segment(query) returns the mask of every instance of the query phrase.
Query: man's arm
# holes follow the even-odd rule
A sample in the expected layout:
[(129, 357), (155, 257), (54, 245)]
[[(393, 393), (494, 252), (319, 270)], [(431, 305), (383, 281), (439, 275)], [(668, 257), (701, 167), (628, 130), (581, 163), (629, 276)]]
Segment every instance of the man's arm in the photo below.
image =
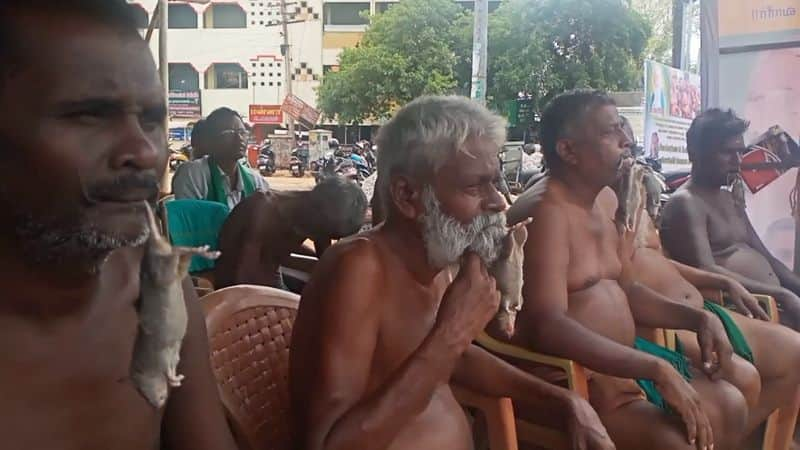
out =
[(800, 295), (800, 278), (791, 270), (787, 267), (779, 260), (772, 255), (754, 229), (749, 219), (745, 213), (745, 218), (748, 229), (749, 244), (752, 247), (766, 258), (769, 262), (773, 270), (780, 282), (781, 286), (791, 291), (797, 295)]
[(451, 380), (456, 384), (492, 397), (510, 397), (516, 402), (525, 403), (561, 416), (568, 425), (570, 434), (574, 438), (578, 437), (579, 445), (574, 448), (601, 449), (613, 449), (614, 446), (596, 413), (590, 405), (575, 393), (549, 383), (512, 366), (476, 345), (471, 345), (459, 360), (454, 370)]
[(732, 278), (740, 283), (751, 292), (769, 295), (779, 295), (780, 288), (748, 278), (717, 264), (713, 256), (710, 244), (706, 221), (706, 213), (703, 208), (695, 206), (692, 198), (685, 195), (675, 195), (670, 201), (665, 210), (661, 236), (664, 247), (668, 250), (670, 257), (685, 264)]
[(379, 332), (382, 291), (387, 275), (374, 263), (378, 257), (368, 240), (358, 239), (332, 249), (321, 262), (322, 266), (317, 273), (326, 278), (318, 284), (313, 281), (302, 301), (322, 309), (318, 314), (322, 317), (319, 342), (321, 350), (310, 366), (319, 368), (313, 384), (309, 386), (304, 423), (300, 428), (305, 439), (301, 448), (313, 450), (385, 449), (416, 415), (424, 411), (438, 386), (447, 383), (459, 353), (445, 343), (440, 328), (431, 332), (416, 351), (409, 356), (380, 386), (367, 394), (367, 389)]
[(686, 265), (674, 260), (669, 260), (684, 279), (699, 289), (715, 289), (727, 292), (731, 301), (741, 313), (752, 318), (756, 318), (769, 321), (769, 316), (763, 309), (755, 298), (738, 282), (731, 278), (718, 274), (699, 269)]
[(518, 319), (518, 335), (529, 347), (541, 352), (577, 361), (591, 370), (616, 377), (643, 379), (658, 379), (667, 368), (663, 360), (620, 344), (587, 328), (568, 316), (568, 290), (567, 277), (569, 261), (569, 243), (567, 233), (567, 220), (560, 208), (553, 206), (540, 207), (535, 219), (529, 226), (529, 238), (525, 245), (524, 275), (525, 281), (523, 289), (524, 303)]
[(207, 194), (207, 186), (203, 186), (201, 182), (201, 174), (199, 169), (203, 169), (201, 163), (192, 162), (188, 162), (179, 166), (175, 172), (172, 179), (172, 191), (176, 199), (197, 199), (202, 200), (206, 198)]
[[(265, 209), (267, 203), (263, 201), (256, 201), (256, 198), (262, 198), (259, 193), (257, 197), (247, 199), (238, 205), (220, 232), (220, 242), (235, 242), (241, 246), (237, 249), (223, 249), (223, 251), (229, 251), (239, 256), (233, 259), (226, 259), (233, 267), (232, 273), (234, 274), (233, 284), (251, 284), (258, 280), (263, 280), (265, 276), (261, 258), (261, 254), (267, 239), (266, 233), (269, 229), (268, 225), (268, 213)], [(227, 233), (236, 233), (247, 237), (246, 239), (241, 236), (229, 238)]]
[(207, 332), (203, 315), (193, 286), (190, 279), (186, 278), (183, 283), (183, 289), (189, 320), (186, 334), (181, 350), (179, 372), (186, 376), (181, 386), (170, 393), (162, 424), (162, 440), (165, 448), (172, 450), (233, 450), (237, 448), (227, 423), (210, 364)]

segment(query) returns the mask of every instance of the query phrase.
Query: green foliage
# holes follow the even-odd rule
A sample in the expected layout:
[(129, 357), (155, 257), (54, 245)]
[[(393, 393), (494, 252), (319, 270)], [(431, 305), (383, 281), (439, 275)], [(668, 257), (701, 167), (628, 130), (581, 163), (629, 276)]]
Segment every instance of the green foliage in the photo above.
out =
[(643, 17), (620, 0), (508, 0), (494, 13), (490, 26), (490, 93), (496, 106), (506, 100), (516, 98), (518, 92), (524, 92), (532, 96), (540, 108), (556, 94), (577, 87), (590, 87), (607, 90), (625, 90), (640, 87), (643, 52), (651, 29)]
[(456, 71), (463, 71), (468, 64), (463, 53), (457, 54), (455, 49), (469, 49), (471, 45), (471, 36), (464, 37), (463, 28), (468, 21), (469, 16), (461, 7), (450, 0), (404, 0), (383, 13), (371, 17), (370, 25), (361, 42), (357, 47), (345, 50), (340, 57), (340, 71), (327, 74), (318, 92), (318, 104), (327, 117), (337, 117), (341, 123), (359, 122), (369, 118), (379, 119), (388, 117), (396, 106), (403, 105), (419, 95), (450, 93), (455, 91), (461, 81)]
[(645, 18), (652, 28), (652, 32), (645, 49), (645, 57), (670, 66), (672, 62), (672, 40), (673, 36), (672, 19), (672, 0), (633, 0), (632, 4), (634, 9), (636, 10)]
[[(642, 62), (651, 29), (647, 21), (624, 0), (505, 0), (490, 17), (489, 30), (488, 99), (497, 107), (521, 92), (531, 95), (540, 108), (556, 94), (575, 87), (591, 87), (609, 90), (626, 90), (640, 87)], [(325, 114), (345, 123), (388, 117), (394, 109), (423, 94), (459, 93), (469, 95), (473, 17), (451, 0), (402, 0), (384, 13), (371, 17), (370, 26), (359, 46), (345, 51), (340, 55), (340, 71), (326, 76), (318, 93), (318, 103)]]

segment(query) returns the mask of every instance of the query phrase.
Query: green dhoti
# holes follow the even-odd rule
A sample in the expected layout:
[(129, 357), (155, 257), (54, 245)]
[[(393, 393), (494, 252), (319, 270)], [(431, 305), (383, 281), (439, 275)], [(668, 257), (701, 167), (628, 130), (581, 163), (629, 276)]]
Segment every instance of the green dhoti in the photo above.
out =
[[(683, 354), (679, 345), (677, 351), (673, 351), (637, 336), (634, 346), (637, 350), (653, 355), (668, 362), (689, 382), (692, 377), (690, 364), (688, 360)], [(660, 408), (666, 411), (670, 411), (669, 407), (666, 403), (652, 380), (638, 379), (636, 382), (646, 395), (648, 401)]]
[(741, 330), (730, 315), (727, 309), (715, 303), (708, 301), (704, 301), (704, 309), (715, 314), (721, 321), (725, 330), (734, 353), (753, 364), (754, 362), (754, 357), (751, 349), (746, 339)]

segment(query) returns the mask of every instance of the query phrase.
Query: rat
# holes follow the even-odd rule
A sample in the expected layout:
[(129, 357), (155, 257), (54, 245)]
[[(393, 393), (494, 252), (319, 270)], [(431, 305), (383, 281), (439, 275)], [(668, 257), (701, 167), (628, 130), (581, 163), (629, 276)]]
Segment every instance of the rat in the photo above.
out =
[(509, 338), (514, 335), (516, 318), (522, 307), (523, 301), (522, 291), (523, 283), (523, 265), (524, 253), (523, 248), (528, 236), (528, 232), (526, 226), (516, 226), (508, 233), (503, 242), (503, 248), (497, 261), (490, 267), (489, 272), (495, 279), (497, 288), (501, 294), (500, 308), (495, 318), (501, 330)]
[(188, 269), (192, 255), (198, 255), (208, 259), (217, 259), (221, 253), (210, 250), (209, 246), (192, 248), (186, 247), (173, 247), (161, 233), (150, 204), (145, 202), (150, 233), (145, 246), (145, 251), (140, 270), (140, 296), (138, 308), (139, 326), (134, 348), (130, 374), (132, 381), (140, 392), (153, 407), (162, 408), (167, 400), (169, 387), (179, 387), (184, 377), (177, 372), (181, 346), (187, 328), (188, 318), (183, 295), (182, 282), (188, 274)]

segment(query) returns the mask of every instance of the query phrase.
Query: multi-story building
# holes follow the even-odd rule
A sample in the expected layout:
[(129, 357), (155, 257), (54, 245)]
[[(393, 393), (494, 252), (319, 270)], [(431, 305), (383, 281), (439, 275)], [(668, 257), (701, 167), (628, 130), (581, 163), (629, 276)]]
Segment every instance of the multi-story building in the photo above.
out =
[[(283, 40), (280, 22), (280, 4), (278, 0), (212, 0), (206, 4), (169, 2), (167, 51), (169, 64), (169, 88), (171, 92), (171, 128), (178, 129), (221, 106), (226, 106), (238, 111), (253, 124), (258, 135), (263, 136), (286, 123), (286, 118), (272, 114), (250, 117), (251, 105), (266, 105), (272, 111), (282, 103), (286, 95), (285, 61), (281, 48)], [(377, 0), (289, 0), (287, 6), (290, 22), (288, 29), (292, 66), (291, 80), (293, 93), (313, 107), (316, 103), (316, 91), (326, 71), (338, 70), (338, 57), (342, 49), (357, 45), (368, 25), (363, 12), (375, 13), (387, 10), (397, 1)], [(145, 30), (158, 0), (129, 0), (140, 9), (140, 27)], [(158, 51), (158, 33), (154, 32), (150, 40), (154, 56)], [(466, 7), (471, 9), (473, 1), (460, 1)], [(492, 0), (489, 5), (496, 7), (500, 0)]]

